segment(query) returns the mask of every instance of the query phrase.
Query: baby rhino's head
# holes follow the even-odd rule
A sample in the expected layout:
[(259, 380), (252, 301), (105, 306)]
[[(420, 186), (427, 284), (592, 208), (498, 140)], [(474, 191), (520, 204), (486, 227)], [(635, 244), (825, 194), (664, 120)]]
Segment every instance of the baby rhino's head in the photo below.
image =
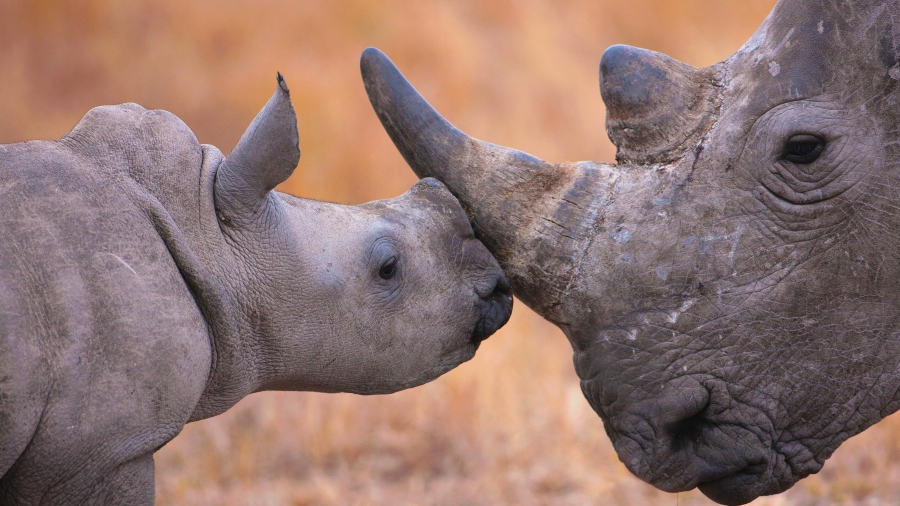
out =
[(240, 298), (260, 377), (259, 389), (338, 391), (370, 394), (391, 392), (425, 383), (473, 357), (478, 345), (509, 319), (512, 303), (509, 285), (495, 259), (475, 236), (463, 209), (443, 184), (433, 179), (422, 180), (402, 196), (353, 207), (303, 199), (271, 191), (291, 174), (300, 156), (296, 120), (286, 85), (279, 75), (278, 90), (216, 172), (215, 203), (221, 227), (241, 264), (234, 281), (244, 293)]

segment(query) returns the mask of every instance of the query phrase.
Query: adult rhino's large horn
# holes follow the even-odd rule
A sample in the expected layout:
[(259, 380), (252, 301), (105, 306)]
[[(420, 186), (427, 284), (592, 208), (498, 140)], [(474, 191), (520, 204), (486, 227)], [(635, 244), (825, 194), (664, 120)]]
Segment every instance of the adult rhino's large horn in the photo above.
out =
[(476, 234), (496, 256), (516, 290), (517, 297), (548, 319), (564, 326), (568, 317), (559, 311), (582, 259), (577, 253), (586, 251), (593, 235), (592, 230), (597, 214), (604, 204), (605, 189), (618, 175), (612, 166), (589, 163), (550, 164), (525, 153), (474, 139), (454, 127), (425, 101), (384, 54), (370, 47), (361, 56), (361, 69), (365, 86), (373, 107), (392, 140), (418, 177), (435, 177), (443, 181), (458, 198), (468, 213)]
[(607, 108), (606, 126), (609, 137), (618, 148), (617, 162), (642, 165), (669, 162), (679, 158), (697, 143), (711, 126), (717, 112), (717, 67), (697, 69), (657, 52), (617, 44), (605, 50), (600, 63), (600, 82), (601, 94)]

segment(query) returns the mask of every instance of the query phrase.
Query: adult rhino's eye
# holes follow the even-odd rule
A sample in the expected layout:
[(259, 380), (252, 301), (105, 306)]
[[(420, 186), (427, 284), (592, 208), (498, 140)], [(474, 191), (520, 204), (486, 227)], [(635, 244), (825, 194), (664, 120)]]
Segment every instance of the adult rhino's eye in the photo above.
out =
[(397, 261), (395, 257), (391, 257), (388, 261), (383, 264), (379, 270), (379, 277), (385, 280), (391, 279), (395, 275), (397, 268)]
[(825, 141), (815, 136), (805, 134), (791, 137), (788, 141), (781, 158), (796, 164), (808, 164), (813, 162), (820, 156), (824, 149), (825, 145)]

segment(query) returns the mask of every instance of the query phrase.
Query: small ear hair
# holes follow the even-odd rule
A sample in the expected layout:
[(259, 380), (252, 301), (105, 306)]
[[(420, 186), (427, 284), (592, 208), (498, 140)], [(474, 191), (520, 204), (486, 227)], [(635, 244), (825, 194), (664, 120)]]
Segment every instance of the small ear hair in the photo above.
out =
[(277, 73), (278, 86), (273, 96), (252, 122), (232, 151), (219, 167), (216, 177), (216, 205), (224, 222), (229, 220), (229, 215), (254, 213), (267, 198), (268, 192), (291, 175), (299, 162), (300, 153), (296, 114), (290, 100), (289, 89), (282, 75)]

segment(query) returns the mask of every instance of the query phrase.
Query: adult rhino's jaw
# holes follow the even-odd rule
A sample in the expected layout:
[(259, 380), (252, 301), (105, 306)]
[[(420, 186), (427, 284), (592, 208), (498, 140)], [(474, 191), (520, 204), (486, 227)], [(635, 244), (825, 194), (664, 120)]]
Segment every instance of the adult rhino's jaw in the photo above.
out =
[(619, 176), (614, 165), (589, 163), (550, 164), (523, 152), (491, 144), (472, 138), (450, 124), (419, 94), (385, 55), (376, 49), (370, 47), (361, 56), (361, 69), (365, 86), (376, 113), (393, 141), (418, 176), (439, 178), (457, 196), (469, 216), (475, 233), (495, 255), (514, 288), (514, 294), (546, 318), (564, 326), (571, 318), (564, 310), (571, 283), (577, 274), (582, 257), (594, 235), (593, 226), (605, 203), (603, 195), (607, 195)]

